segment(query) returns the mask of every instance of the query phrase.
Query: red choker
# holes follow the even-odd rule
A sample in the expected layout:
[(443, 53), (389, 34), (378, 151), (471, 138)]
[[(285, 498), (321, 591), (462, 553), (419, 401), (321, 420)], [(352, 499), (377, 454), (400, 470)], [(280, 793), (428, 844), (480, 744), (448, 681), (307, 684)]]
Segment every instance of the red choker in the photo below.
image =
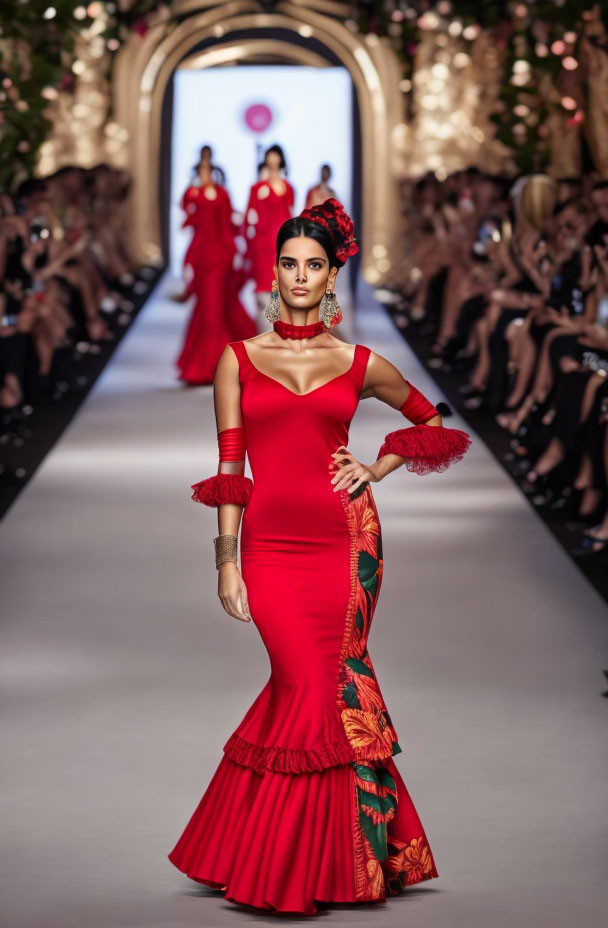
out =
[(305, 325), (297, 325), (281, 320), (276, 320), (273, 324), (274, 330), (284, 339), (295, 339), (310, 338), (327, 330), (325, 323), (321, 320)]

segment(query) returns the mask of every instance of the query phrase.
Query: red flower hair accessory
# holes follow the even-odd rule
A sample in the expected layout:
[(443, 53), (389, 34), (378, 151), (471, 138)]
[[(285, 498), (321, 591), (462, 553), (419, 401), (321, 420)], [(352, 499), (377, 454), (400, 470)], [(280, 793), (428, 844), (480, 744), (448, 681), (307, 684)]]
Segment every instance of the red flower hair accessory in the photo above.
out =
[(302, 211), (301, 216), (319, 224), (328, 231), (334, 243), (336, 258), (343, 263), (351, 256), (357, 253), (359, 249), (354, 236), (354, 223), (340, 202), (334, 198), (328, 198), (322, 204), (311, 207)]

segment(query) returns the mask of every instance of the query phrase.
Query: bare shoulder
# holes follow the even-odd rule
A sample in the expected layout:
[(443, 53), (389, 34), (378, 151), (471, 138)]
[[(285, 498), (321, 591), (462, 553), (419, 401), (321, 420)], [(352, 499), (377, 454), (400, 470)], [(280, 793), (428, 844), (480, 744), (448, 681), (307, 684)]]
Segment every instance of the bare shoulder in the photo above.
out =
[(216, 380), (218, 374), (221, 375), (227, 373), (238, 371), (239, 365), (237, 356), (231, 344), (232, 343), (227, 343), (220, 355), (216, 367)]
[(371, 349), (370, 350), (367, 367), (367, 371), (371, 381), (378, 382), (384, 382), (389, 381), (395, 378), (402, 379), (402, 375), (398, 368), (387, 359)]

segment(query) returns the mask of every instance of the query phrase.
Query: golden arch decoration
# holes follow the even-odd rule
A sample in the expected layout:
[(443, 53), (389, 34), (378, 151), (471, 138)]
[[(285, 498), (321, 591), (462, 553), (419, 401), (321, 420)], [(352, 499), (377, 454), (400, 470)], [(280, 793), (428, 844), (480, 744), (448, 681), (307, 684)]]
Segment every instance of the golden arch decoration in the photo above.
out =
[[(402, 105), (399, 91), (400, 65), (390, 46), (374, 35), (364, 37), (344, 22), (349, 5), (327, 0), (313, 0), (304, 6), (295, 0), (277, 3), (272, 12), (264, 12), (258, 0), (178, 0), (172, 4), (168, 17), (152, 26), (143, 40), (135, 36), (124, 45), (117, 59), (114, 86), (114, 119), (129, 131), (130, 169), (135, 180), (130, 239), (136, 254), (145, 261), (161, 256), (160, 203), (148, 193), (159, 189), (159, 163), (150, 153), (159, 151), (162, 105), (167, 84), (177, 66), (194, 57), (198, 68), (258, 60), (264, 50), (266, 59), (328, 67), (329, 63), (316, 49), (306, 47), (306, 39), (316, 39), (315, 48), (324, 47), (349, 71), (357, 95), (361, 125), (362, 189), (361, 194), (362, 214), (359, 232), (362, 276), (371, 284), (379, 284), (388, 277), (397, 263), (401, 225), (397, 179), (392, 169), (391, 142), (402, 119)], [(261, 41), (256, 31), (273, 29), (298, 35), (298, 44), (280, 38)], [(204, 50), (193, 52), (205, 40), (212, 40)]]

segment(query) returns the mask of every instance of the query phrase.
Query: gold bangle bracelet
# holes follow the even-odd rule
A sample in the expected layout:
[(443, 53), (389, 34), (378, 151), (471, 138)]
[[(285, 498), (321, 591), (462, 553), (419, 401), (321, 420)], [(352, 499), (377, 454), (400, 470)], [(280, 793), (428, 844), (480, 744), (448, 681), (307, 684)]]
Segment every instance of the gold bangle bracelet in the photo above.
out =
[(215, 551), (215, 564), (217, 570), (222, 563), (230, 561), (237, 563), (237, 535), (226, 533), (217, 536), (213, 539)]

